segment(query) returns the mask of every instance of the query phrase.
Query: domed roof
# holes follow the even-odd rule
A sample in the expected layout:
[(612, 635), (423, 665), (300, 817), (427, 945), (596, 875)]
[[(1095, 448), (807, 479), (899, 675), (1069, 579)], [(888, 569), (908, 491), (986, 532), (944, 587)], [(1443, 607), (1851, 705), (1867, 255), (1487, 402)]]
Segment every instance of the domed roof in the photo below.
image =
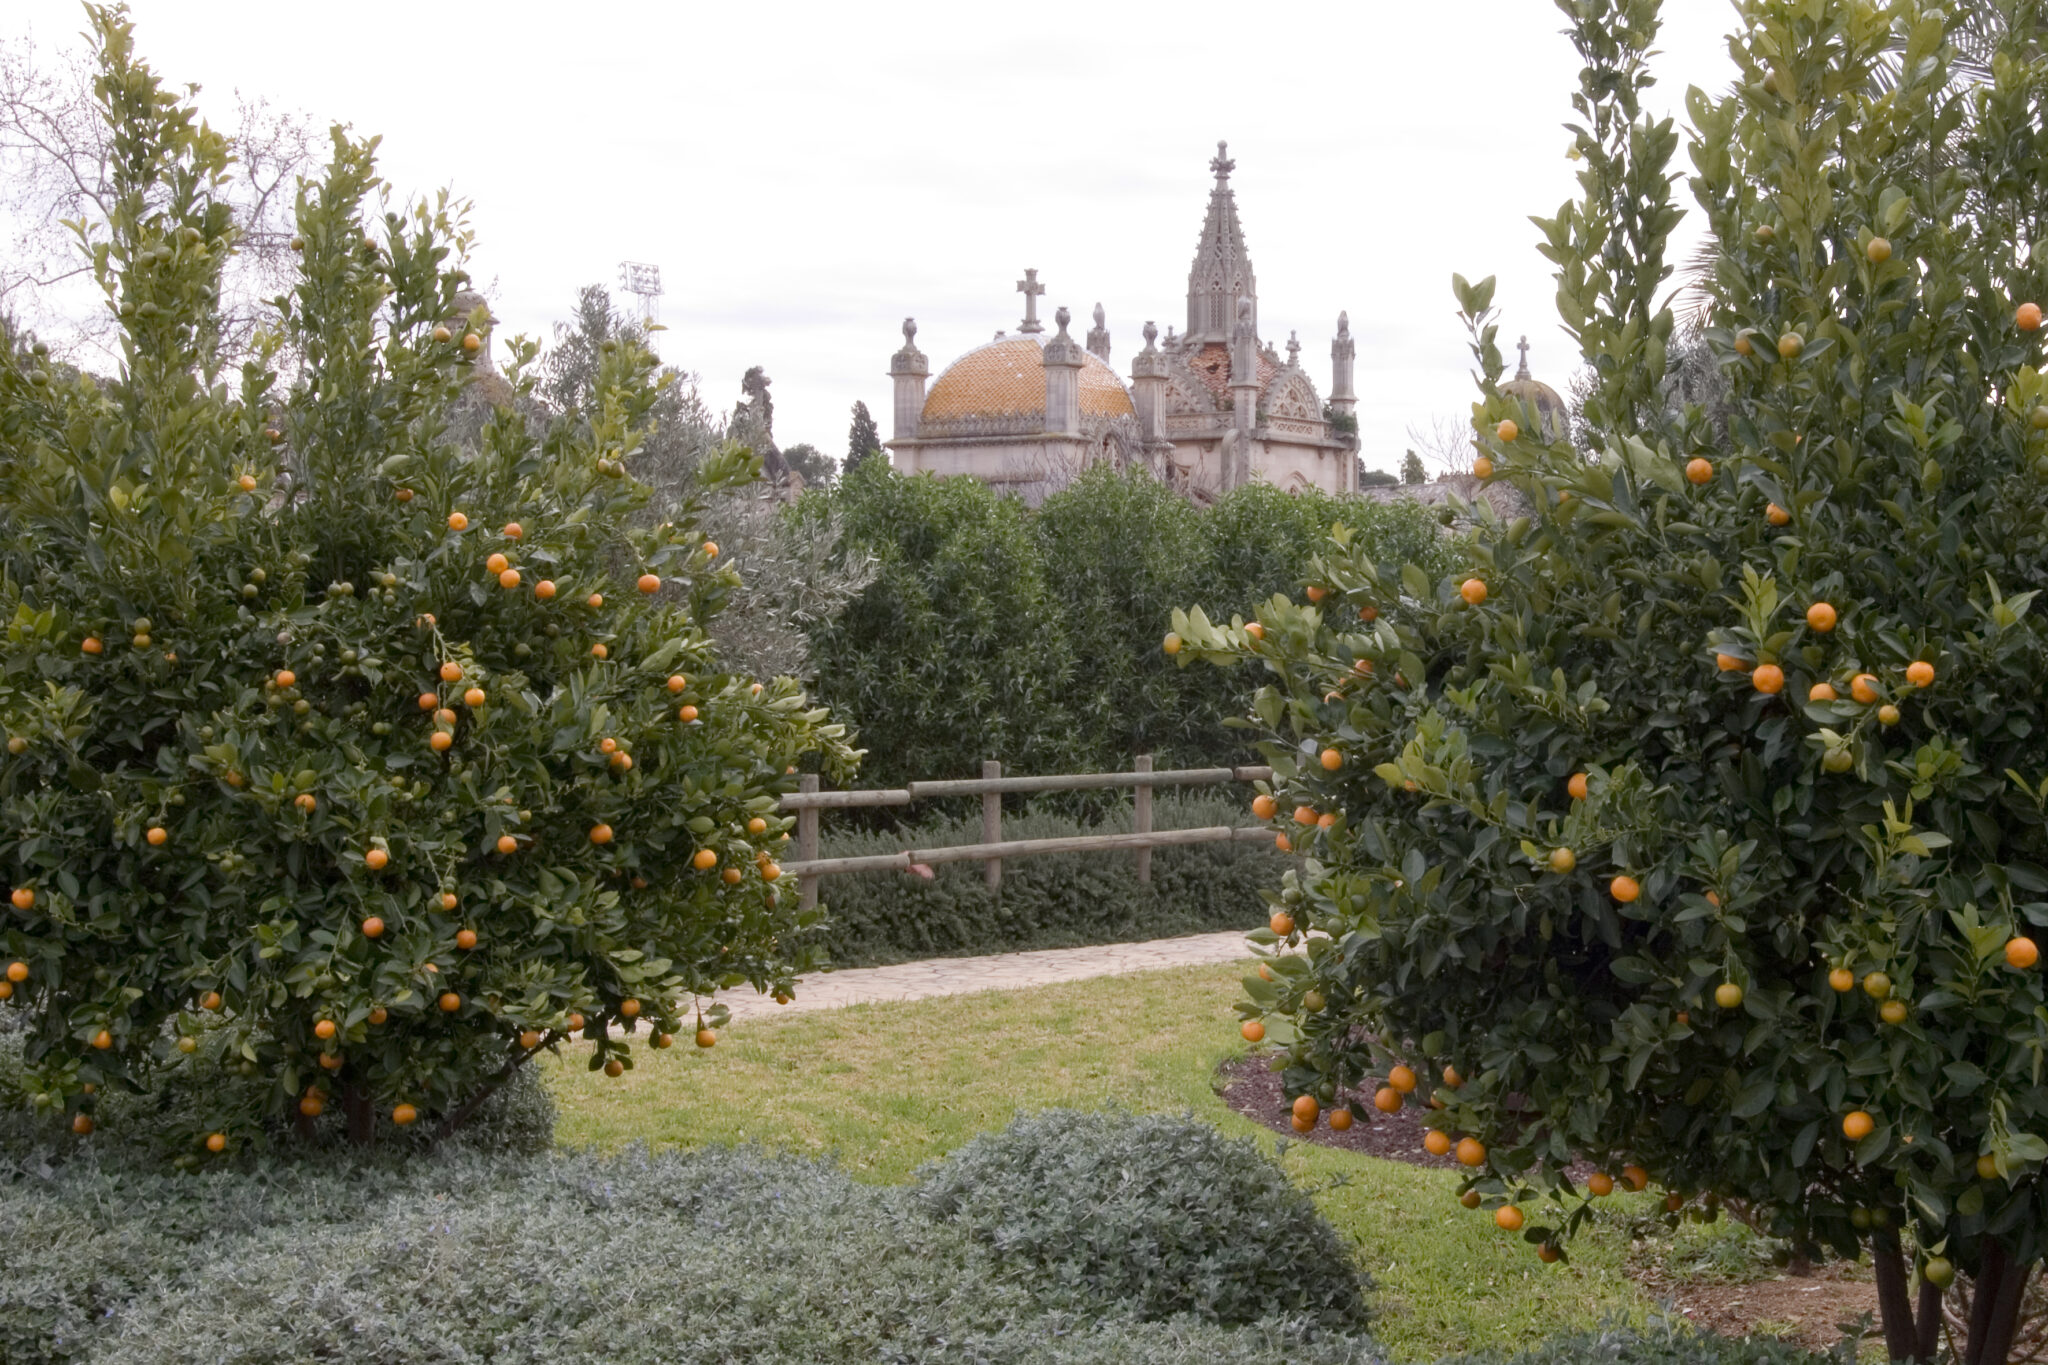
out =
[(1527, 412), (1534, 416), (1544, 435), (1553, 440), (1564, 440), (1570, 432), (1570, 418), (1568, 405), (1554, 389), (1533, 377), (1528, 364), (1528, 340), (1524, 336), (1520, 341), (1521, 362), (1515, 378), (1502, 384), (1499, 389), (1502, 395), (1516, 402)]
[[(964, 353), (931, 384), (921, 413), (920, 434), (952, 423), (998, 421), (1008, 424), (1035, 421), (1042, 427), (1045, 411), (1046, 385), (1041, 353), (1043, 342), (1038, 336), (1000, 338)], [(1136, 417), (1131, 397), (1114, 370), (1093, 352), (1085, 352), (1078, 385), (1081, 418)]]

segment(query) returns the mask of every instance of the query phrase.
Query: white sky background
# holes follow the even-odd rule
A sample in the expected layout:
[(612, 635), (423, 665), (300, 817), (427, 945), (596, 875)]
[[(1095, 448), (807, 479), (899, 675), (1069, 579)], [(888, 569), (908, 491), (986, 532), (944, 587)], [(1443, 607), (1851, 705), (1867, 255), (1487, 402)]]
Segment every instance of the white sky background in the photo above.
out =
[[(1299, 331), (1310, 371), (1327, 397), (1330, 339), (1341, 307), (1357, 334), (1361, 432), (1367, 464), (1397, 468), (1410, 424), (1466, 414), (1474, 391), (1448, 279), (1499, 275), (1504, 341), (1529, 333), (1536, 373), (1563, 390), (1578, 359), (1556, 324), (1551, 274), (1527, 215), (1552, 213), (1575, 189), (1564, 130), (1579, 68), (1552, 0), (1357, 0), (1289, 5), (1203, 4), (724, 3), (430, 4), (359, 0), (342, 7), (261, 0), (131, 0), (141, 51), (168, 80), (202, 84), (201, 103), (231, 117), (235, 90), (381, 135), (384, 176), (408, 195), (446, 185), (473, 199), (480, 242), (471, 267), (509, 333), (549, 335), (585, 282), (613, 286), (623, 258), (661, 265), (664, 360), (700, 374), (707, 402), (729, 408), (747, 366), (763, 364), (774, 381), (778, 441), (844, 454), (850, 403), (863, 398), (889, 435), (887, 361), (910, 314), (936, 370), (1022, 315), (1013, 283), (1032, 265), (1048, 287), (1042, 313), (1067, 304), (1083, 334), (1093, 304), (1105, 304), (1119, 372), (1127, 374), (1145, 319), (1184, 326), (1186, 275), (1205, 209), (1216, 140), (1227, 138), (1268, 341)], [(1668, 0), (1653, 104), (1681, 117), (1686, 86), (1724, 87), (1732, 9), (1720, 0)], [(73, 0), (7, 0), (0, 35), (71, 47), (84, 22)]]

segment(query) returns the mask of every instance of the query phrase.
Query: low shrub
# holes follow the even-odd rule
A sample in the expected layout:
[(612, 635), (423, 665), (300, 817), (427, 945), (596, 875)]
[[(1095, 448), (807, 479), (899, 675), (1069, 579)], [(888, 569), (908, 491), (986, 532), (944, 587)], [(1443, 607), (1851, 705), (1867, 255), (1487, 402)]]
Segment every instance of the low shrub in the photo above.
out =
[(1510, 1356), (1492, 1353), (1447, 1359), (1439, 1365), (1831, 1365), (1852, 1365), (1857, 1357), (1853, 1338), (1829, 1353), (1817, 1354), (1788, 1343), (1762, 1337), (1730, 1338), (1696, 1330), (1681, 1323), (1661, 1320), (1642, 1327), (1616, 1325), (1589, 1332), (1555, 1337), (1527, 1351)]
[(1141, 1319), (1183, 1316), (1226, 1325), (1247, 1324), (1278, 1311), (1334, 1328), (1361, 1330), (1367, 1325), (1366, 1283), (1336, 1234), (1310, 1201), (1250, 1140), (1229, 1140), (1206, 1124), (1167, 1116), (1057, 1110), (1020, 1118), (1002, 1131), (979, 1137), (921, 1172), (915, 1189), (923, 1208), (989, 1250), (1005, 1279), (1028, 1285), (1038, 1301), (1097, 1300), (1124, 1304)]
[[(1290, 1261), (1265, 1219), (1320, 1257), (1347, 1258), (1278, 1171), (1249, 1152), (1208, 1155), (1190, 1125), (1159, 1121), (1141, 1133), (1110, 1125), (1111, 1140), (1081, 1144), (1113, 1161), (1126, 1141), (1149, 1139), (1210, 1176), (1218, 1191), (1204, 1204), (1168, 1181), (1147, 1182), (1106, 1201), (1103, 1232), (1117, 1241), (1043, 1238), (1036, 1275), (1020, 1275), (969, 1219), (932, 1217), (932, 1190), (862, 1186), (829, 1165), (741, 1150), (528, 1157), (453, 1147), (407, 1160), (343, 1150), (316, 1163), (252, 1157), (246, 1169), (155, 1175), (87, 1150), (62, 1166), (19, 1160), (0, 1169), (0, 1357), (14, 1365), (265, 1365), (298, 1360), (584, 1365), (696, 1362), (985, 1362), (996, 1365), (1209, 1361), (1238, 1365), (1382, 1365), (1369, 1337), (1331, 1324), (1363, 1321), (1363, 1310), (1286, 1313), (1279, 1281)], [(1182, 1201), (1149, 1221), (1164, 1230), (1183, 1217), (1205, 1231), (1146, 1261), (1145, 1309), (1188, 1308), (1167, 1321), (1145, 1321), (1126, 1293), (1132, 1277), (1099, 1273), (1104, 1256), (1136, 1250), (1147, 1188)], [(1253, 1268), (1199, 1247), (1216, 1236), (1246, 1240), (1271, 1266), (1241, 1292), (1230, 1281)], [(1011, 1148), (1075, 1141), (1072, 1117), (1025, 1127)], [(1242, 1307), (1270, 1293), (1273, 1309), (1232, 1326)], [(990, 1161), (986, 1147), (961, 1160), (976, 1169)], [(1174, 1275), (1202, 1277), (1175, 1290)]]
[[(896, 871), (835, 876), (823, 882), (821, 896), (829, 915), (817, 939), (835, 966), (871, 966), (922, 958), (1089, 945), (1256, 927), (1268, 917), (1260, 889), (1277, 883), (1286, 864), (1266, 843), (1217, 843), (1154, 849), (1150, 886), (1139, 884), (1130, 853), (1050, 855), (1005, 863), (1000, 895), (989, 892), (980, 862), (937, 864), (931, 881)], [(827, 858), (981, 842), (979, 817), (938, 817), (885, 832), (827, 830), (820, 849)], [(1243, 802), (1221, 794), (1160, 794), (1155, 800), (1155, 828), (1178, 829), (1251, 823)], [(1129, 806), (1094, 824), (1043, 810), (1005, 819), (1004, 838), (1025, 839), (1130, 831)]]

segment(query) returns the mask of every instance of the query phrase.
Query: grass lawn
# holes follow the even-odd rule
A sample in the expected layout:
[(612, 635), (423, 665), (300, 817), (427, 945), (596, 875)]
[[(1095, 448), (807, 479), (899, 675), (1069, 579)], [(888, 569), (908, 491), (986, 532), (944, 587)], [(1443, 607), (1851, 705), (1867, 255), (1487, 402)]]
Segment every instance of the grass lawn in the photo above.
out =
[[(547, 1068), (560, 1107), (559, 1138), (572, 1146), (759, 1144), (809, 1155), (832, 1155), (864, 1181), (903, 1182), (918, 1165), (1027, 1110), (1120, 1103), (1134, 1109), (1189, 1112), (1233, 1135), (1252, 1134), (1271, 1147), (1272, 1133), (1228, 1111), (1213, 1088), (1215, 1067), (1241, 1049), (1231, 1008), (1242, 967), (1186, 968), (1030, 989), (813, 1012), (735, 1023), (712, 1052), (635, 1050), (640, 1067), (615, 1081), (585, 1069), (580, 1048)], [(1569, 1265), (1542, 1266), (1525, 1244), (1494, 1229), (1490, 1216), (1457, 1205), (1453, 1174), (1292, 1142), (1283, 1157), (1379, 1284), (1380, 1339), (1403, 1360), (1431, 1360), (1456, 1350), (1522, 1346), (1563, 1329), (1652, 1306), (1626, 1273), (1628, 1238), (1618, 1217), (1576, 1244)]]

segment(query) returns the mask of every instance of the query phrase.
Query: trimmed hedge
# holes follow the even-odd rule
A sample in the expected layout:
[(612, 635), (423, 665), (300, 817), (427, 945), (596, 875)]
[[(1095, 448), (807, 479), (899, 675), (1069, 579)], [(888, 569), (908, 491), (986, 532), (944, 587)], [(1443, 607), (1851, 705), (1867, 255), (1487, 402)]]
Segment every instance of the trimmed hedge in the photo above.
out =
[[(829, 1165), (741, 1150), (526, 1157), (452, 1149), (406, 1160), (347, 1154), (319, 1165), (272, 1160), (190, 1176), (147, 1175), (87, 1152), (59, 1168), (30, 1159), (0, 1172), (0, 1358), (21, 1365), (267, 1365), (296, 1360), (427, 1363), (491, 1360), (496, 1365), (669, 1365), (682, 1362), (989, 1362), (993, 1365), (1211, 1361), (1248, 1365), (1384, 1365), (1370, 1337), (1329, 1324), (1365, 1321), (1355, 1279), (1348, 1305), (1338, 1293), (1349, 1272), (1306, 1266), (1311, 1251), (1349, 1263), (1334, 1234), (1251, 1145), (1225, 1143), (1191, 1120), (1037, 1119), (968, 1150), (971, 1176), (939, 1162), (918, 1191), (862, 1186)], [(1078, 1189), (1047, 1189), (1020, 1172), (1151, 1162), (1145, 1194), (1113, 1201), (1115, 1250), (1143, 1271), (1099, 1274), (1108, 1246), (1091, 1238)], [(1283, 1275), (1309, 1272), (1318, 1286), (1316, 1313), (1255, 1315), (1259, 1296), (1287, 1297)], [(975, 1187), (971, 1211), (934, 1217), (937, 1190)], [(1154, 1147), (1196, 1157), (1176, 1174), (1145, 1153)], [(1010, 1229), (1032, 1253), (1021, 1260), (985, 1234)]]
[(838, 517), (849, 553), (874, 557), (876, 577), (845, 608), (808, 631), (818, 701), (855, 728), (863, 749), (862, 785), (977, 776), (981, 760), (994, 757), (1019, 774), (1112, 770), (1149, 751), (1163, 767), (1258, 761), (1247, 733), (1225, 727), (1263, 673), (1258, 667), (1181, 669), (1160, 649), (1174, 608), (1200, 603), (1215, 620), (1256, 613), (1274, 594), (1298, 594), (1304, 567), (1340, 521), (1384, 560), (1417, 562), (1432, 578), (1448, 569), (1452, 552), (1436, 509), (1247, 484), (1200, 510), (1144, 472), (1096, 465), (1037, 509), (975, 478), (908, 477), (870, 460), (829, 490), (807, 492), (791, 515), (799, 520)]
[(1054, 1110), (1019, 1118), (1003, 1131), (983, 1134), (920, 1173), (915, 1191), (924, 1208), (993, 1253), (1006, 1277), (1042, 1293), (1088, 1292), (1151, 1321), (1188, 1313), (1205, 1320), (1241, 1326), (1278, 1312), (1356, 1333), (1370, 1325), (1364, 1293), (1369, 1286), (1336, 1233), (1278, 1167), (1261, 1157), (1251, 1139), (1230, 1140), (1206, 1125), (1168, 1117)]
[[(820, 889), (827, 917), (818, 937), (834, 967), (869, 966), (926, 958), (1112, 943), (1257, 927), (1269, 916), (1261, 891), (1277, 885), (1288, 861), (1266, 844), (1233, 842), (1154, 849), (1150, 886), (1139, 885), (1130, 852), (1049, 855), (1005, 862), (1000, 895), (988, 891), (980, 862), (938, 864), (930, 881), (897, 871), (828, 877)], [(838, 813), (824, 815), (822, 857), (873, 855), (901, 849), (981, 842), (980, 817), (936, 817), (884, 833), (833, 829)], [(1155, 795), (1154, 826), (1161, 830), (1249, 824), (1249, 789), (1231, 788), (1216, 792)], [(1047, 838), (1131, 830), (1129, 805), (1094, 824), (1041, 810), (1005, 818), (1005, 839)]]

